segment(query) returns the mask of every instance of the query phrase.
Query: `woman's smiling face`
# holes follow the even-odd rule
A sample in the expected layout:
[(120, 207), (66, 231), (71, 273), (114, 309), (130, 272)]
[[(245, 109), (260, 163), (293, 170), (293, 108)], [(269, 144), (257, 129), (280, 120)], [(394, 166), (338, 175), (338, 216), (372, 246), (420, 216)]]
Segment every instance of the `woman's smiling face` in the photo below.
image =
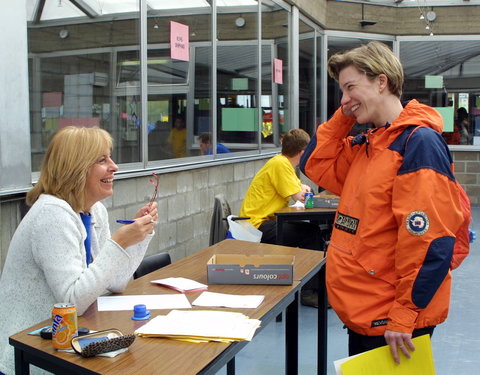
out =
[(348, 66), (340, 71), (339, 76), (339, 83), (342, 94), (341, 104), (342, 104), (344, 113), (348, 115), (356, 118), (357, 122), (363, 124), (371, 122), (375, 123), (380, 116), (381, 107), (381, 90), (379, 77), (375, 77), (372, 81), (365, 73), (359, 71), (353, 66)]
[(91, 167), (87, 175), (85, 190), (86, 203), (89, 208), (94, 204), (112, 195), (113, 193), (113, 185), (114, 173), (118, 171), (118, 167), (111, 158), (110, 154), (110, 150), (106, 150), (106, 152), (101, 156), (98, 159)]

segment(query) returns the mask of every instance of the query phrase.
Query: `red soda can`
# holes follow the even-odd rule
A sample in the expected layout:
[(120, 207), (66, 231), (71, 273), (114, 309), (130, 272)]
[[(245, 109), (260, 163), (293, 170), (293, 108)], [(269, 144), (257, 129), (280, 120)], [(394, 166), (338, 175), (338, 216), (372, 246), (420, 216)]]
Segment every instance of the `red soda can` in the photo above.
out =
[(52, 312), (52, 344), (55, 349), (66, 349), (71, 348), (71, 339), (78, 335), (77, 311), (75, 305), (71, 303), (58, 303), (54, 305)]

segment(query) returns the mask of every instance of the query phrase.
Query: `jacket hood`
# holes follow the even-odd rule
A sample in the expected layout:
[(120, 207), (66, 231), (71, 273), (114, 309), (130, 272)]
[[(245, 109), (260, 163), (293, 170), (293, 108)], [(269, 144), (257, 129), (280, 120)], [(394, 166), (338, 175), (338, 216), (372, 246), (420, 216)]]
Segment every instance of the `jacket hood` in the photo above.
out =
[(392, 129), (404, 128), (413, 125), (430, 127), (441, 134), (443, 130), (443, 119), (441, 115), (438, 111), (431, 107), (421, 103), (414, 99), (407, 102), (407, 103), (397, 119), (391, 123), (391, 127)]

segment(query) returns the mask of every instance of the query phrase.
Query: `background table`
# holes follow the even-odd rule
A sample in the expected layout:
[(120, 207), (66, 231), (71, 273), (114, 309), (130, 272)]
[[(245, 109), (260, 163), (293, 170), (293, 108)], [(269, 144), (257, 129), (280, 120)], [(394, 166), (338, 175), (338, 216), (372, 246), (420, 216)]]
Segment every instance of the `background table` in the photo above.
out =
[(323, 223), (332, 224), (336, 213), (336, 208), (308, 208), (308, 209), (301, 207), (287, 207), (283, 209), (276, 212), (275, 213), (277, 224), (277, 243), (282, 245), (283, 241), (283, 224), (288, 221), (299, 221), (306, 220), (321, 224)]
[[(59, 352), (53, 349), (49, 340), (44, 340), (37, 336), (29, 336), (27, 332), (51, 323), (45, 321), (10, 337), (10, 344), (15, 347), (17, 374), (28, 374), (29, 363), (60, 374), (214, 374), (229, 362), (228, 371), (233, 374), (234, 356), (249, 342), (221, 343), (203, 343), (199, 344), (156, 338), (138, 337), (127, 352), (114, 358), (98, 357), (86, 359), (74, 354)], [(131, 282), (122, 295), (178, 293), (173, 290), (150, 283), (151, 280), (169, 277), (185, 277), (207, 284), (207, 261), (215, 254), (282, 254), (295, 256), (294, 281), (292, 285), (209, 285), (209, 291), (214, 292), (237, 294), (258, 294), (266, 296), (264, 302), (256, 309), (218, 309), (225, 311), (240, 311), (252, 318), (260, 319), (263, 327), (274, 320), (277, 315), (285, 310), (286, 323), (286, 374), (293, 375), (298, 374), (298, 328), (299, 294), (302, 285), (323, 268), (324, 258), (322, 253), (310, 250), (233, 240), (226, 240)], [(131, 321), (132, 311), (97, 311), (96, 302), (79, 319), (79, 325), (95, 330), (114, 328), (120, 329), (125, 334), (133, 332), (146, 322)], [(319, 350), (322, 354), (318, 359), (319, 363), (318, 372), (326, 375), (326, 320), (318, 324), (318, 340), (324, 345)], [(169, 310), (152, 310), (152, 316), (168, 313)], [(186, 294), (191, 303), (201, 292)], [(192, 307), (196, 309), (205, 309), (205, 307)]]

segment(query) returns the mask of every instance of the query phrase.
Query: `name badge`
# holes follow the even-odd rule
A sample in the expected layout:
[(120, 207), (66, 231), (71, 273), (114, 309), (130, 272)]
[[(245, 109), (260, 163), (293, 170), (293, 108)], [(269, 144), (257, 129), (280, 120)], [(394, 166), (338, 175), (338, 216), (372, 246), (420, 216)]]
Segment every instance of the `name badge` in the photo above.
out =
[(337, 215), (335, 222), (335, 228), (352, 234), (356, 234), (359, 223), (359, 219), (338, 212)]

